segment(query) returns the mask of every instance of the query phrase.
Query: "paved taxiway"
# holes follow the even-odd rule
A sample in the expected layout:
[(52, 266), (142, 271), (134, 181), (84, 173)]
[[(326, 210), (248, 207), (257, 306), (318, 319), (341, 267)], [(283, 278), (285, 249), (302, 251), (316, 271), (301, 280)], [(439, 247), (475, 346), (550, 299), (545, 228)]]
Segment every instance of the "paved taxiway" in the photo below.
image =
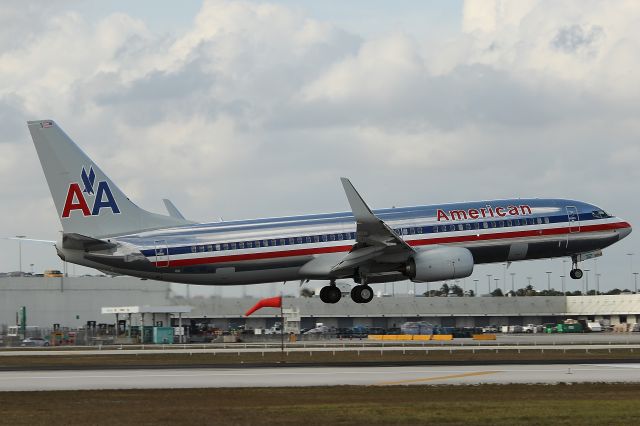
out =
[(640, 382), (640, 363), (628, 364), (577, 364), (555, 365), (523, 365), (396, 367), (289, 367), (228, 369), (218, 368), (112, 370), (0, 372), (0, 391), (120, 389), (239, 387), (362, 385), (384, 386), (389, 385), (511, 383), (606, 382)]

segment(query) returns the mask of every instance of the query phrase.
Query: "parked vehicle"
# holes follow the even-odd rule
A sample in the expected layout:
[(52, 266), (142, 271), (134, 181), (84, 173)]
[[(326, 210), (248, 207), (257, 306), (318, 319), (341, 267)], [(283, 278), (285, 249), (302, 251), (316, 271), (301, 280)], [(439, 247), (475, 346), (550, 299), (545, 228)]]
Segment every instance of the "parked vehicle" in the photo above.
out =
[(46, 340), (42, 338), (38, 337), (29, 337), (22, 340), (21, 346), (28, 347), (48, 347), (50, 343)]

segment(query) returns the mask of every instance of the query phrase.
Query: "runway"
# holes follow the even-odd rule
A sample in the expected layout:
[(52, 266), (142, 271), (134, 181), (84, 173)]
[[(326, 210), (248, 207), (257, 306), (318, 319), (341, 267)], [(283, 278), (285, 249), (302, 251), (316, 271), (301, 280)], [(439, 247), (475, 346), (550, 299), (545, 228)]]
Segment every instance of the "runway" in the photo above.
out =
[(627, 382), (640, 383), (640, 364), (588, 364), (532, 365), (452, 366), (407, 367), (293, 367), (247, 368), (145, 369), (121, 370), (82, 370), (0, 372), (0, 391), (80, 390), (99, 389), (148, 389), (171, 388), (250, 387), (317, 386), (350, 385), (384, 386), (399, 385), (439, 385), (446, 384), (465, 385), (487, 383), (501, 384), (520, 383), (536, 383), (551, 384), (563, 382), (577, 383), (584, 382)]

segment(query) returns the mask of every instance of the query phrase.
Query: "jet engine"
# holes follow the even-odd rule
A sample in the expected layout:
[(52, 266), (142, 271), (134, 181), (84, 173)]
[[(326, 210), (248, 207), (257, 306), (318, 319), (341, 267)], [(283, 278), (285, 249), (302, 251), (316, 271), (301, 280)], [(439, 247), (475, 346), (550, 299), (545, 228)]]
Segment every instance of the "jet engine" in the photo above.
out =
[(439, 247), (422, 251), (415, 254), (407, 263), (405, 269), (405, 273), (412, 281), (419, 282), (430, 282), (469, 277), (473, 272), (474, 262), (472, 254), (468, 249), (461, 247)]

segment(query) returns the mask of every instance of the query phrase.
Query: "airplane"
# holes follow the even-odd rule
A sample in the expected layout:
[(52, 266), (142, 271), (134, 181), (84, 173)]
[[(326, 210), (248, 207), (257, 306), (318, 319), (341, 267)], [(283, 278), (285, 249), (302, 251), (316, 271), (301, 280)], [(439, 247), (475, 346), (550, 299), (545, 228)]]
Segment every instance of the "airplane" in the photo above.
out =
[(357, 285), (352, 288), (351, 299), (357, 303), (369, 303), (375, 294), (369, 284), (405, 280), (430, 282), (469, 277), (477, 264), (561, 257), (570, 257), (572, 261), (571, 278), (580, 279), (583, 275), (578, 262), (603, 254), (601, 250), (626, 237), (633, 230), (630, 224), (589, 203), (565, 199), (507, 199), (371, 210), (348, 179), (341, 180), (351, 212), (344, 212), (205, 223), (196, 223), (185, 218), (170, 201), (164, 201), (170, 215), (156, 214), (137, 207), (53, 120), (28, 121), (28, 126), (63, 228), (61, 238), (55, 244), (59, 257), (66, 261), (111, 273), (170, 282), (206, 285), (239, 285), (289, 281), (325, 280), (329, 283), (320, 290), (320, 299), (326, 303), (338, 303), (342, 294), (335, 282), (339, 279), (353, 279)]

